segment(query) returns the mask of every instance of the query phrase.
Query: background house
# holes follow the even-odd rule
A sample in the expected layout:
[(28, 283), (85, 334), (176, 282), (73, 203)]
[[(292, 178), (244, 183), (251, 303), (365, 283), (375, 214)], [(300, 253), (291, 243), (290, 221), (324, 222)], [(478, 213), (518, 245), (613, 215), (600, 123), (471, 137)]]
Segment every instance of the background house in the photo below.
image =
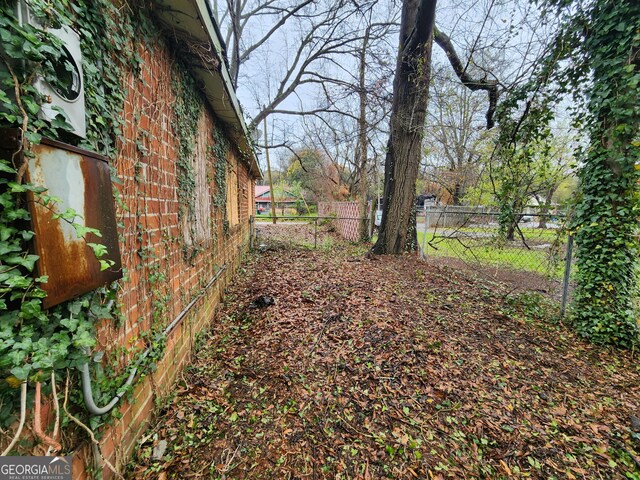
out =
[[(293, 193), (284, 188), (275, 188), (276, 194), (274, 199), (276, 207), (277, 213), (282, 214), (296, 214), (296, 205), (299, 203), (303, 203), (300, 197), (296, 197)], [(269, 186), (265, 186), (255, 185), (255, 210), (257, 214), (265, 214), (270, 212), (272, 204), (271, 191)]]

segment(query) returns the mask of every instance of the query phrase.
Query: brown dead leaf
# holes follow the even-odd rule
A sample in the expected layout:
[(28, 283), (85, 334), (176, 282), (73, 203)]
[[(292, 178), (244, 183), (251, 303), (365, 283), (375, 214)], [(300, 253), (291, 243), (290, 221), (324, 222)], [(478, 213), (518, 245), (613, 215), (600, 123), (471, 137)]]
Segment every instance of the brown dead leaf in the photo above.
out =
[[(151, 433), (170, 440), (177, 456), (164, 467), (167, 478), (205, 478), (212, 464), (230, 478), (310, 478), (330, 480), (338, 476), (370, 480), (378, 478), (474, 478), (489, 461), (501, 476), (515, 478), (516, 467), (534, 478), (624, 478), (635, 466), (608, 462), (609, 429), (619, 432), (620, 446), (634, 454), (638, 445), (626, 434), (630, 412), (640, 411), (640, 373), (632, 358), (623, 353), (602, 353), (583, 342), (562, 324), (514, 320), (525, 312), (505, 313), (519, 307), (503, 300), (514, 297), (512, 288), (496, 282), (487, 284), (467, 274), (421, 261), (412, 256), (376, 257), (377, 262), (347, 262), (350, 251), (272, 250), (250, 260), (245, 278), (227, 288), (227, 297), (184, 377), (188, 389), (177, 389), (173, 404), (166, 406), (168, 420), (160, 418)], [(140, 454), (130, 479), (147, 480), (158, 478), (153, 464)], [(243, 310), (257, 295), (277, 295), (279, 302), (268, 309)], [(616, 375), (609, 375), (604, 366), (611, 355), (617, 355)], [(416, 280), (419, 269), (430, 282)], [(440, 463), (446, 466), (446, 472), (433, 470)]]
[(510, 476), (512, 475), (512, 471), (511, 470), (508, 466), (505, 461), (501, 459), (499, 462), (505, 473)]

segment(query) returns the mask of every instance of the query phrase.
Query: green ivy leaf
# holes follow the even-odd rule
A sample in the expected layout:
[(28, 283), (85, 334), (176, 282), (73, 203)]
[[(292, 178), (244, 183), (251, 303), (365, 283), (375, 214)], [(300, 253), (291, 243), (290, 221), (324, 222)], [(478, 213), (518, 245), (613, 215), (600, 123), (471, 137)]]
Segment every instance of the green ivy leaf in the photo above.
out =
[(37, 318), (42, 312), (42, 306), (40, 300), (29, 300), (21, 304), (21, 315), (24, 319), (28, 319)]
[[(16, 170), (7, 164), (1, 161), (0, 162), (0, 172), (9, 173), (9, 174), (13, 174), (17, 173)], [(2, 92), (0, 89), (0, 93)]]
[(28, 377), (31, 370), (31, 366), (29, 365), (25, 365), (23, 366), (19, 366), (13, 367), (10, 371), (12, 375), (13, 375), (20, 380), (25, 381)]
[(73, 317), (69, 318), (60, 320), (60, 324), (64, 326), (71, 332), (75, 332), (78, 328), (79, 320), (77, 317)]

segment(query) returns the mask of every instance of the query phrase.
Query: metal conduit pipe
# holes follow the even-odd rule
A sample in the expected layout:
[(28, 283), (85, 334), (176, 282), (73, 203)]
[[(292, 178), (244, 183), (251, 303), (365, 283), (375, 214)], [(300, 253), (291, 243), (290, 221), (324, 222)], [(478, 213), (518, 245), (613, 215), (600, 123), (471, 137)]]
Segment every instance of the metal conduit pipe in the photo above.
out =
[[(89, 365), (88, 361), (81, 366), (81, 379), (82, 389), (85, 405), (90, 414), (95, 416), (104, 415), (113, 409), (118, 403), (124, 394), (126, 388), (132, 385), (137, 373), (139, 365), (134, 367), (124, 384), (118, 390), (122, 393), (118, 393), (103, 407), (99, 407), (95, 404), (92, 386)], [(195, 304), (206, 292), (209, 288), (220, 276), (222, 272), (226, 270), (226, 264), (225, 262), (205, 286), (201, 292), (166, 326), (162, 333), (165, 338), (173, 330)], [(141, 362), (151, 353), (152, 347), (148, 347), (139, 358), (138, 362)]]

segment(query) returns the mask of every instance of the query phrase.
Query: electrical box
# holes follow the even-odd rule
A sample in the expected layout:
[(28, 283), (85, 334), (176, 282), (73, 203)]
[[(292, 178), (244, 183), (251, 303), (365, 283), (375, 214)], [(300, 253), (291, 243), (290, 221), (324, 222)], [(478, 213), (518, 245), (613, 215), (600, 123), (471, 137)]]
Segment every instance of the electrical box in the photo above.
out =
[[(32, 229), (35, 233), (32, 252), (40, 257), (36, 264), (37, 276), (48, 275), (48, 282), (40, 286), (48, 294), (44, 301), (45, 309), (122, 278), (122, 273), (113, 190), (108, 159), (97, 154), (52, 140), (42, 139), (42, 143), (31, 147), (32, 156), (27, 159), (26, 179), (29, 183), (48, 189), (44, 194), (57, 198), (57, 202), (46, 205), (34, 193), (28, 193), (28, 205), (31, 216)], [(0, 132), (0, 150), (5, 153), (19, 150), (21, 141), (19, 130), (11, 129)], [(90, 233), (84, 238), (79, 238), (75, 228), (68, 220), (54, 217), (68, 210), (73, 209), (79, 216), (73, 220), (78, 225), (99, 230), (101, 237)], [(102, 271), (99, 262), (88, 243), (103, 244), (108, 253), (100, 259), (113, 261), (113, 267)]]
[(47, 101), (41, 105), (40, 117), (48, 121), (52, 121), (60, 113), (53, 108), (58, 106), (65, 112), (68, 122), (73, 128), (73, 133), (79, 137), (86, 138), (85, 104), (81, 50), (79, 36), (67, 27), (49, 31), (63, 41), (62, 54), (54, 66), (58, 82), (56, 87), (39, 78), (35, 80), (34, 85), (38, 91), (44, 95)]
[[(33, 82), (34, 87), (43, 95), (44, 99), (39, 114), (40, 118), (51, 122), (59, 113), (54, 107), (62, 109), (66, 115), (68, 123), (73, 127), (72, 131), (77, 137), (86, 138), (86, 117), (84, 85), (83, 76), (81, 43), (79, 35), (67, 26), (57, 29), (44, 28), (32, 14), (26, 0), (18, 0), (15, 5), (15, 13), (20, 24), (29, 24), (41, 30), (45, 30), (62, 41), (60, 56), (53, 64), (57, 82), (54, 86), (40, 77), (36, 77)], [(5, 93), (13, 99), (13, 88), (7, 88)], [(0, 68), (6, 68), (1, 61)]]

